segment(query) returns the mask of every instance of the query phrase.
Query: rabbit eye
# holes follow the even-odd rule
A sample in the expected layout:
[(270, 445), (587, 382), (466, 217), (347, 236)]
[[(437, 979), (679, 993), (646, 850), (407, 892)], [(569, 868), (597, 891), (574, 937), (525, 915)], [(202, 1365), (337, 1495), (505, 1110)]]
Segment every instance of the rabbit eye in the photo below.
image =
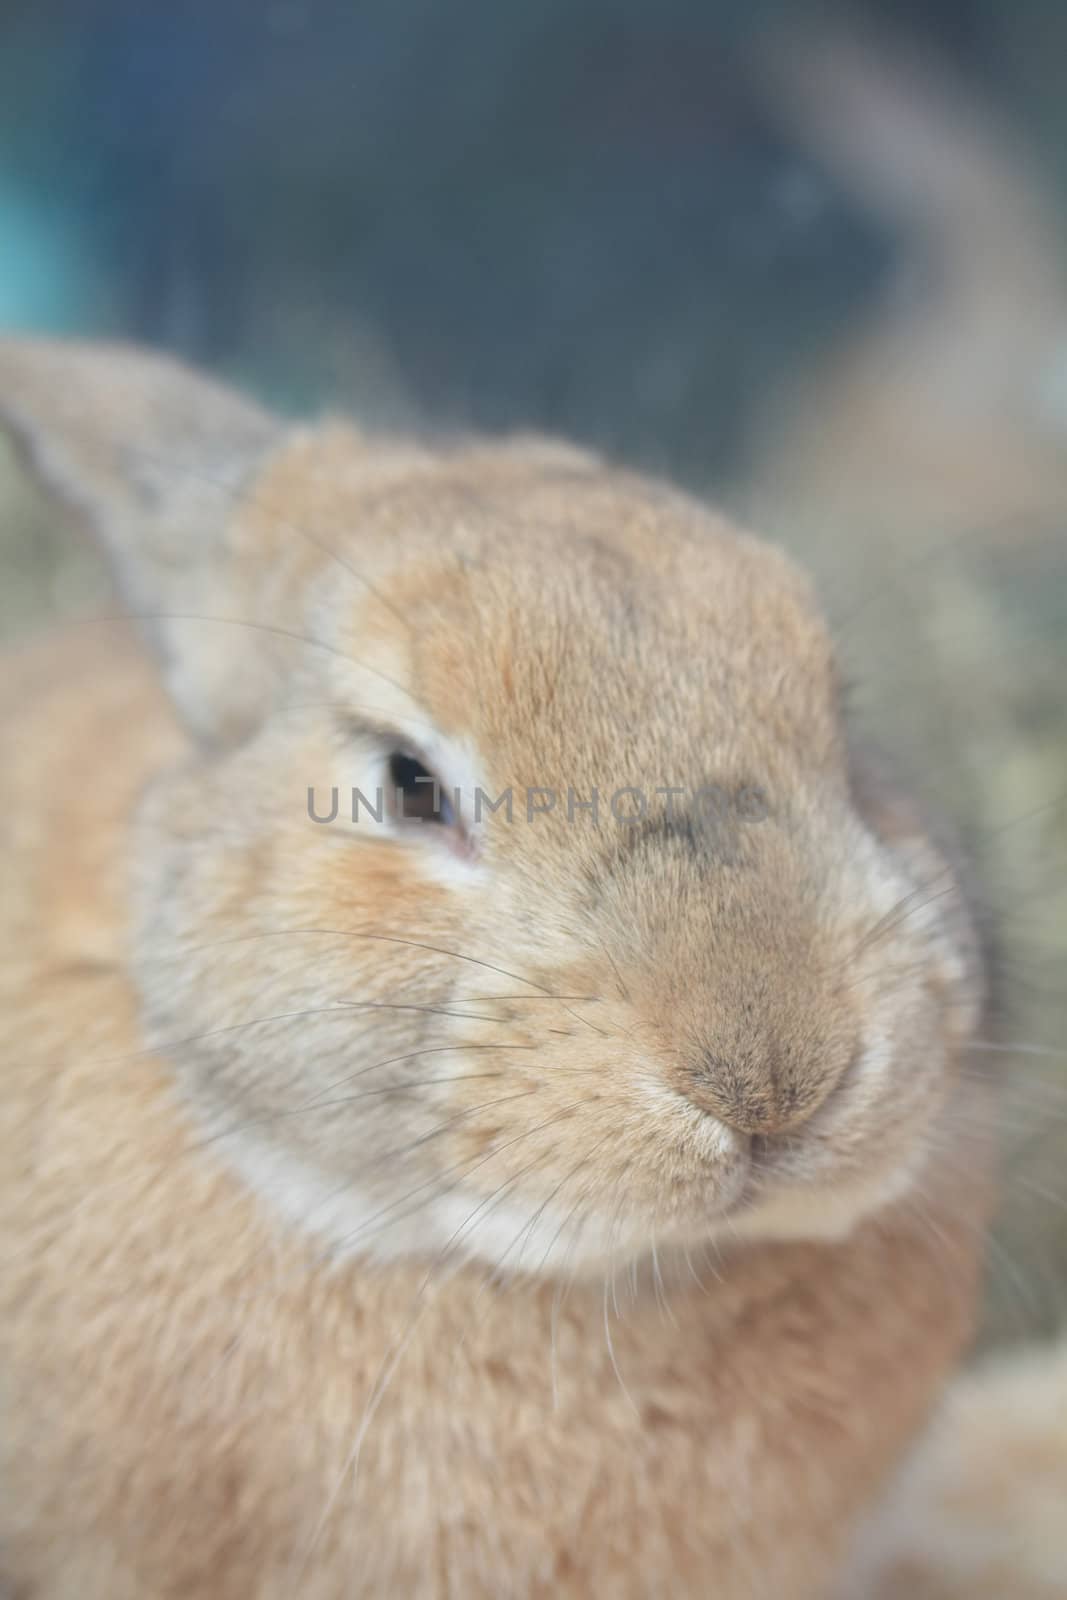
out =
[(441, 784), (439, 778), (415, 757), (401, 751), (395, 751), (389, 756), (388, 765), (394, 814), (397, 820), (433, 822), (452, 827), (457, 821), (453, 803)]

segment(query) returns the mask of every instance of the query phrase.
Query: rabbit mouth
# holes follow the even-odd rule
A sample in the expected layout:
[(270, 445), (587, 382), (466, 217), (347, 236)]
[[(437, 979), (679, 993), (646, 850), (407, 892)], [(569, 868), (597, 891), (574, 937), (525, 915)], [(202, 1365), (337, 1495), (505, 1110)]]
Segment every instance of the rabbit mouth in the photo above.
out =
[(730, 1230), (739, 1238), (777, 1240), (833, 1240), (843, 1238), (872, 1215), (889, 1207), (921, 1184), (936, 1141), (927, 1136), (930, 1128), (887, 1128), (877, 1143), (866, 1137), (849, 1149), (841, 1124), (839, 1148), (831, 1135), (780, 1139), (753, 1139), (746, 1185), (729, 1217)]

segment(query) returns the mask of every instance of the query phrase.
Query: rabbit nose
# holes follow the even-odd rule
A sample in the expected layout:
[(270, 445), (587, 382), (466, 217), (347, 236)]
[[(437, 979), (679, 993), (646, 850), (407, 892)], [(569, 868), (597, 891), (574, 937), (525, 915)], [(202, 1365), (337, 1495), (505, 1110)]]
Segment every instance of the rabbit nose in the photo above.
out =
[(691, 1100), (737, 1132), (753, 1136), (767, 1136), (791, 1130), (809, 1119), (833, 1090), (843, 1073), (825, 1058), (793, 1063), (772, 1049), (726, 1057), (707, 1052), (691, 1076), (686, 1093)]

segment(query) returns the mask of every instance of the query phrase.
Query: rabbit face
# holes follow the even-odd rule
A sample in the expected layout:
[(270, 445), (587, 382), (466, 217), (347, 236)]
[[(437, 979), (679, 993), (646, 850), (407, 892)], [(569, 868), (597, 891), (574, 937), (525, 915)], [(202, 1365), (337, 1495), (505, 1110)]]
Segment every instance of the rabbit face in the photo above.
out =
[(204, 1036), (170, 1054), (191, 1102), (249, 1179), (340, 1251), (436, 1251), (480, 1258), (501, 1269), (579, 1269), (663, 1246), (842, 1232), (918, 1178), (974, 1007), (974, 959), (954, 876), (908, 821), (859, 798), (838, 716), (831, 649), (804, 583), (782, 558), (674, 494), (588, 464), (551, 465), (485, 449), (407, 464), (368, 489), (351, 437), (310, 436), (275, 463), (245, 508), (249, 548), (277, 539), (281, 502), (296, 527), (324, 494), (312, 524), (331, 548), (290, 577), (273, 610), (292, 656), (274, 706), (246, 741), (162, 780), (145, 808), (139, 982), (160, 1048), (195, 1031)]
[(831, 646), (805, 581), (782, 556), (677, 493), (539, 440), (430, 449), (366, 438), (339, 424), (293, 433), (218, 387), (143, 356), (16, 346), (15, 425), (52, 480), (97, 523), (136, 614), (149, 617), (173, 700), (192, 734), (187, 762), (158, 776), (142, 806), (134, 845), (132, 966), (150, 1036), (218, 1152), (270, 1201), (342, 1253), (476, 1257), (502, 1271), (581, 1270), (666, 1247), (840, 1233), (915, 1182), (941, 1143), (940, 1115), (979, 1000), (975, 944), (956, 879), (904, 802), (859, 764), (843, 732)]

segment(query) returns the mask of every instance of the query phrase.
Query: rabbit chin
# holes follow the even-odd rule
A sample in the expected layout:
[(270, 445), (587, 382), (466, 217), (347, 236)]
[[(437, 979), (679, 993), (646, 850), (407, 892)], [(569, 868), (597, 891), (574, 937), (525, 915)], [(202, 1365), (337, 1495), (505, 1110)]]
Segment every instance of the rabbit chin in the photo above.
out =
[(831, 1241), (843, 1239), (862, 1222), (900, 1199), (918, 1186), (925, 1163), (925, 1152), (920, 1148), (899, 1164), (858, 1182), (804, 1186), (798, 1184), (767, 1192), (755, 1204), (741, 1209), (729, 1219), (731, 1235), (738, 1241)]
[(373, 1260), (423, 1259), (435, 1274), (475, 1261), (494, 1273), (581, 1276), (618, 1270), (636, 1260), (674, 1251), (690, 1252), (708, 1246), (721, 1258), (760, 1242), (830, 1242), (844, 1238), (872, 1214), (890, 1205), (921, 1181), (926, 1152), (920, 1146), (912, 1158), (853, 1182), (794, 1182), (754, 1193), (743, 1168), (733, 1180), (709, 1186), (707, 1208), (664, 1221), (636, 1207), (632, 1211), (582, 1212), (539, 1196), (502, 1198), (456, 1187), (440, 1193), (435, 1179), (408, 1186), (393, 1200), (361, 1191), (357, 1180), (341, 1184), (280, 1148), (245, 1135), (229, 1153), (230, 1164), (279, 1219), (317, 1242), (325, 1257), (339, 1262), (361, 1257)]

